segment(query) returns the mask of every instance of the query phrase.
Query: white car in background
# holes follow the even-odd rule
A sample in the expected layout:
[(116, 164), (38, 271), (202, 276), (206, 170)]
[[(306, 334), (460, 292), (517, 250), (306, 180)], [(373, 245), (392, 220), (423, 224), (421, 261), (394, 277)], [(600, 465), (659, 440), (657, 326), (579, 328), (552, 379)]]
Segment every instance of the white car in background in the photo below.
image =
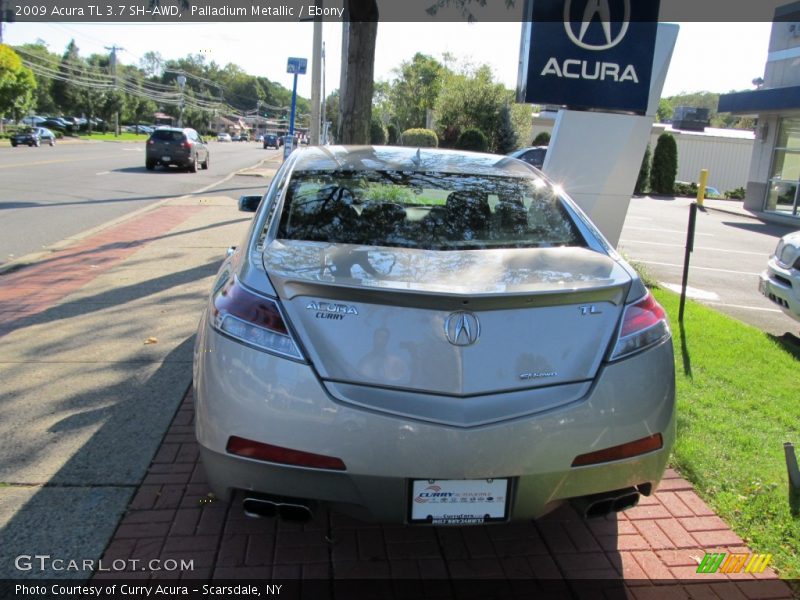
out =
[(222, 142), (231, 142), (232, 140), (231, 135), (228, 133), (219, 133), (217, 137), (217, 141)]
[(800, 321), (800, 231), (784, 235), (779, 242), (773, 255), (769, 258), (766, 270), (760, 275), (759, 286), (759, 291), (765, 296), (780, 307), (785, 313), (796, 320)]

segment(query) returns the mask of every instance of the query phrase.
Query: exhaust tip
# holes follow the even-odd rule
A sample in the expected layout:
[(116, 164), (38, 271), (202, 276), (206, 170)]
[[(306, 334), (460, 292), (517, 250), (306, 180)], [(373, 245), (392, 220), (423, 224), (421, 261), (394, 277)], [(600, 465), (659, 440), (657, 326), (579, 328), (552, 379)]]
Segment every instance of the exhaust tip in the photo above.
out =
[(304, 505), (286, 504), (278, 505), (278, 513), (281, 518), (287, 521), (298, 522), (307, 522), (313, 518), (313, 514), (310, 508)]
[(278, 512), (278, 506), (273, 502), (256, 498), (245, 498), (243, 502), (243, 510), (246, 516), (253, 518), (269, 518), (277, 516)]
[(615, 499), (612, 506), (613, 512), (620, 512), (634, 507), (638, 504), (640, 497), (640, 493), (636, 492), (630, 494), (624, 495)]
[(307, 522), (313, 518), (313, 512), (310, 505), (300, 500), (286, 497), (275, 496), (273, 497), (266, 496), (264, 497), (246, 497), (243, 501), (243, 510), (246, 516), (257, 518), (270, 518), (279, 517), (284, 520), (295, 522)]
[(602, 500), (589, 505), (585, 511), (585, 518), (598, 518), (606, 515), (613, 511), (613, 499), (605, 499), (607, 500)]

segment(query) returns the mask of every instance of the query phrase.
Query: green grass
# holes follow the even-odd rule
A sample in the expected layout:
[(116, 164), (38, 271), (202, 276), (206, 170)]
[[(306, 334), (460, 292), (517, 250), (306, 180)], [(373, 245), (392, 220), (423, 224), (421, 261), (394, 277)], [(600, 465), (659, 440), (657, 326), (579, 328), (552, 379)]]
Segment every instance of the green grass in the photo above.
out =
[(116, 136), (112, 133), (93, 133), (91, 136), (82, 134), (78, 136), (80, 139), (104, 141), (146, 141), (150, 134), (141, 133), (139, 134), (126, 132), (122, 132), (119, 136)]
[(789, 503), (789, 485), (782, 442), (790, 441), (800, 448), (800, 345), (778, 339), (694, 302), (687, 301), (683, 331), (677, 320), (679, 296), (664, 290), (654, 290), (654, 294), (671, 316), (675, 349), (678, 408), (678, 433), (672, 464), (694, 484), (703, 498), (756, 553), (773, 553), (773, 565), (785, 579), (800, 578), (800, 517), (798, 499), (794, 499), (794, 515)]

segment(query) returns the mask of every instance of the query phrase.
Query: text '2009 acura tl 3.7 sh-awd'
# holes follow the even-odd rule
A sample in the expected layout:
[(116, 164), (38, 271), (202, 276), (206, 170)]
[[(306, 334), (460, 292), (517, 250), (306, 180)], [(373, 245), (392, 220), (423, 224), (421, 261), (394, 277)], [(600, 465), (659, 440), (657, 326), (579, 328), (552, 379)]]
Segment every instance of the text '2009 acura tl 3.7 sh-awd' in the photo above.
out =
[(200, 324), (195, 353), (196, 431), (211, 488), (223, 500), (244, 489), (244, 509), (251, 514), (306, 519), (320, 502), (367, 520), (414, 524), (472, 524), (537, 518), (569, 499), (580, 503), (587, 517), (625, 509), (652, 492), (662, 476), (675, 435), (675, 387), (672, 342), (666, 315), (628, 264), (612, 248), (579, 208), (536, 169), (514, 158), (466, 152), (392, 147), (321, 147), (293, 153), (278, 172), (258, 208), (245, 242), (223, 262)]

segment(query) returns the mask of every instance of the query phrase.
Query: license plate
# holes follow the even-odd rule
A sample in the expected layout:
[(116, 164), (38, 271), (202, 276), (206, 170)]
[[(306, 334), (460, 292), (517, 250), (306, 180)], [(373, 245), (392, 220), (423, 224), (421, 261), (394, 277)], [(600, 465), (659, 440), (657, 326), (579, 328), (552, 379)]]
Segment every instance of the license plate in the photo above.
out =
[(410, 500), (409, 523), (426, 523), (436, 525), (465, 525), (480, 524), (495, 521), (503, 521), (507, 519), (509, 502), (509, 479), (465, 480), (412, 480)]
[(162, 156), (161, 159), (163, 161), (169, 161), (171, 160), (171, 156)]

